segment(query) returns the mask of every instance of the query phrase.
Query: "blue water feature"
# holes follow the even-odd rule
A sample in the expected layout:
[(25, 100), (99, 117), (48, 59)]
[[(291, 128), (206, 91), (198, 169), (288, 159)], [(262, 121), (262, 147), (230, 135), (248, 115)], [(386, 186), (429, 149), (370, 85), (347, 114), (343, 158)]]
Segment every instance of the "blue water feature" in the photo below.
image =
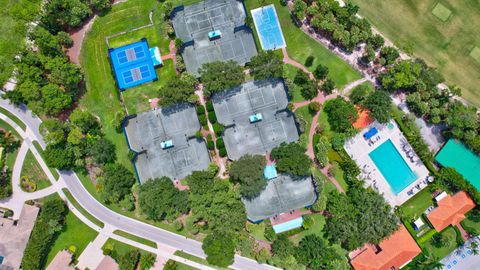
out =
[(260, 39), (261, 45), (263, 50), (273, 50), (286, 47), (285, 40), (278, 19), (274, 5), (269, 5), (251, 11), (256, 29), (258, 33)]
[(394, 145), (391, 140), (388, 140), (371, 152), (369, 153), (369, 157), (372, 159), (376, 166), (389, 184), (394, 194), (396, 195), (416, 180), (417, 176), (415, 174), (410, 168), (406, 162), (402, 157)]
[(276, 234), (278, 234), (287, 231), (297, 228), (301, 227), (303, 224), (303, 217), (300, 217), (293, 220), (288, 221), (284, 223), (279, 224), (272, 226)]

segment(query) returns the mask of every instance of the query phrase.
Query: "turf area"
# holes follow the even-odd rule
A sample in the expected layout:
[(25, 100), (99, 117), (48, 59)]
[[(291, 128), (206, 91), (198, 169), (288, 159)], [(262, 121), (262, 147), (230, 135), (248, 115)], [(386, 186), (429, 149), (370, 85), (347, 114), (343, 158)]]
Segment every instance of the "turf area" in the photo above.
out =
[(24, 44), (26, 33), (26, 22), (34, 19), (35, 16), (38, 12), (40, 6), (41, 0), (0, 0), (0, 5), (2, 8), (0, 12), (0, 86), (3, 86), (6, 81), (11, 77), (13, 69), (14, 57)]
[(35, 182), (37, 187), (36, 190), (40, 190), (45, 188), (51, 186), (51, 182), (48, 179), (42, 168), (31, 151), (29, 150), (26, 155), (25, 160), (24, 160), (21, 172), (21, 177), (26, 176), (30, 179), (28, 180)]
[(309, 110), (308, 106), (304, 106), (299, 108), (294, 112), (297, 118), (299, 117), (305, 120), (306, 125), (305, 123), (304, 131), (300, 136), (299, 144), (306, 148), (308, 144), (308, 138), (313, 118), (313, 113)]
[(480, 48), (478, 47), (474, 47), (470, 53), (470, 55), (476, 62), (480, 63)]
[(437, 3), (433, 9), (432, 12), (437, 18), (444, 22), (448, 20), (450, 17), (452, 13), (449, 9), (440, 3)]
[(126, 232), (118, 230), (114, 231), (114, 234), (125, 237), (126, 238), (140, 243), (154, 248), (157, 248), (157, 244), (154, 242), (141, 237), (136, 236)]
[(58, 252), (64, 249), (68, 249), (72, 245), (76, 247), (76, 251), (73, 257), (77, 258), (83, 251), (89, 243), (95, 239), (98, 233), (86, 225), (80, 220), (70, 211), (69, 211), (65, 219), (65, 224), (64, 229), (60, 231), (51, 248), (49, 252), (47, 257), (47, 261), (46, 265), (48, 265)]
[[(309, 68), (310, 72), (314, 70), (318, 64), (323, 64), (329, 68), (329, 76), (335, 83), (337, 87), (341, 89), (348, 83), (361, 78), (359, 74), (345, 62), (327, 49), (321, 44), (311, 38), (295, 25), (286, 6), (282, 6), (278, 0), (246, 0), (245, 3), (248, 14), (251, 15), (250, 10), (266, 5), (274, 3), (276, 10), (287, 46), (287, 51), (290, 57), (298, 62), (304, 64), (307, 57), (312, 56), (315, 58), (313, 64)], [(257, 42), (257, 47), (260, 48), (259, 44)]]
[(467, 100), (476, 106), (480, 106), (480, 98), (478, 84), (480, 77), (480, 62), (477, 62), (471, 54), (473, 48), (480, 46), (480, 1), (446, 0), (440, 3), (452, 13), (446, 23), (438, 19), (432, 12), (438, 0), (412, 1), (394, 0), (390, 1), (376, 0), (354, 0), (353, 2), (360, 6), (360, 14), (370, 20), (376, 28), (390, 39), (398, 46), (408, 51), (412, 51), (414, 55), (422, 58), (429, 64), (438, 68), (445, 77), (448, 84), (455, 84), (461, 87), (463, 95)]
[(436, 258), (441, 259), (445, 257), (457, 248), (456, 236), (456, 232), (454, 228), (450, 226), (445, 229), (440, 233), (448, 240), (446, 244), (440, 247), (436, 247), (433, 243), (433, 239), (429, 240), (431, 241), (426, 242), (425, 247), (429, 252), (429, 254), (433, 254)]
[(432, 197), (431, 192), (429, 188), (425, 188), (418, 193), (407, 201), (401, 206), (402, 215), (411, 219), (415, 219), (420, 217), (425, 210), (429, 207), (433, 205), (433, 201)]

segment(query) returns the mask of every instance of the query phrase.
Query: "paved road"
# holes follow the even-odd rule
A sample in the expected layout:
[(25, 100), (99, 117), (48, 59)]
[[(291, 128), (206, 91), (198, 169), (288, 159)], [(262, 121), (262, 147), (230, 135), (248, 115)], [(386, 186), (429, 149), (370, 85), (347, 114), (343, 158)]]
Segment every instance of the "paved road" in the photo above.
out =
[[(110, 210), (98, 202), (83, 186), (81, 182), (75, 173), (70, 171), (61, 171), (60, 176), (71, 193), (83, 208), (95, 217), (104, 223), (119, 229), (130, 233), (171, 247), (205, 259), (205, 255), (201, 247), (201, 242), (190, 239), (184, 237), (134, 219), (126, 217)], [(0, 98), (0, 106), (9, 111), (23, 121), (27, 126), (26, 132), (31, 141), (37, 140), (45, 148), (45, 144), (39, 132), (39, 127), (42, 121), (37, 117), (33, 116), (31, 112), (25, 106), (18, 108), (12, 105), (6, 100)], [(230, 268), (248, 270), (253, 269), (266, 270), (278, 268), (263, 264), (260, 264), (253, 260), (236, 255), (234, 264)]]

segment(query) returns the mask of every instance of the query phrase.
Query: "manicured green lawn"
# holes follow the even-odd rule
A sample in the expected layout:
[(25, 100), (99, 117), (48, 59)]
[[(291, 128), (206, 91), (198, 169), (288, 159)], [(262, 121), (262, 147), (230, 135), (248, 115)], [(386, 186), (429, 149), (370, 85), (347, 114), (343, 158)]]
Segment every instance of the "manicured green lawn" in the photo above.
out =
[(40, 190), (45, 188), (51, 186), (51, 182), (48, 179), (42, 168), (31, 151), (28, 151), (26, 156), (22, 167), (21, 176), (26, 176), (30, 179), (28, 180), (35, 182), (37, 186), (36, 190)]
[(195, 262), (200, 263), (215, 269), (222, 270), (226, 270), (230, 268), (224, 268), (216, 266), (209, 264), (206, 260), (189, 254), (179, 250), (178, 250), (173, 254), (181, 257)]
[(303, 133), (300, 135), (300, 139), (299, 141), (300, 145), (301, 145), (306, 148), (308, 144), (308, 139), (309, 131), (311, 127), (313, 116), (308, 107), (309, 106), (305, 106), (300, 108), (295, 111), (295, 115), (302, 117), (306, 122), (305, 128)]
[(87, 211), (76, 201), (71, 193), (65, 188), (62, 189), (62, 190), (66, 196), (70, 203), (72, 203), (79, 212), (82, 213), (85, 217), (98, 226), (103, 228), (104, 226), (104, 224), (93, 216)]
[(68, 249), (72, 245), (76, 247), (75, 258), (79, 256), (90, 242), (94, 240), (98, 234), (98, 233), (86, 225), (76, 217), (73, 213), (69, 211), (67, 215), (65, 220), (66, 224), (63, 230), (59, 233), (48, 254), (47, 259), (47, 266), (58, 252), (64, 249)]
[(475, 221), (471, 216), (467, 214), (466, 218), (461, 222), (461, 226), (462, 225), (464, 229), (468, 227), (469, 228), (470, 228), (476, 232), (476, 235), (480, 235), (480, 221)]
[[(111, 238), (109, 238), (106, 242), (102, 248), (103, 251), (107, 245), (109, 245), (113, 246), (113, 250), (115, 250), (116, 254), (120, 256), (124, 254), (133, 250), (137, 249), (137, 248)], [(150, 253), (146, 251), (141, 249), (138, 249), (141, 254), (147, 254)]]
[(26, 28), (26, 20), (31, 20), (33, 15), (37, 14), (40, 6), (41, 0), (0, 0), (0, 5), (2, 8), (0, 12), (0, 81), (0, 85), (3, 86), (7, 79), (11, 77), (14, 65), (14, 57), (18, 52), (25, 42)]
[(155, 242), (148, 240), (144, 238), (139, 237), (126, 232), (118, 230), (117, 230), (113, 232), (115, 233), (114, 234), (122, 236), (126, 238), (143, 244), (154, 248), (157, 248), (157, 244)]
[[(480, 98), (478, 84), (480, 77), (480, 63), (469, 55), (475, 46), (480, 46), (480, 1), (446, 0), (439, 1), (435, 0), (414, 1), (394, 0), (389, 1), (377, 0), (352, 0), (361, 7), (359, 13), (371, 21), (378, 30), (384, 34), (398, 46), (412, 50), (414, 55), (423, 58), (429, 64), (437, 67), (447, 80), (448, 84), (452, 83), (461, 86), (463, 95), (467, 100), (478, 106), (480, 105)], [(438, 2), (452, 12), (448, 19), (444, 22), (437, 18), (432, 11)]]
[(440, 233), (443, 235), (449, 240), (447, 244), (443, 246), (439, 247), (435, 247), (432, 242), (432, 240), (426, 242), (425, 247), (429, 252), (431, 254), (440, 259), (444, 258), (446, 256), (451, 253), (451, 252), (457, 248), (456, 235), (456, 233), (453, 227), (449, 227)]
[(26, 125), (23, 122), (10, 112), (2, 107), (0, 107), (0, 112), (9, 118), (14, 122), (20, 127), (24, 130), (26, 129)]
[[(284, 65), (284, 77), (288, 79), (292, 82), (294, 81), (295, 75), (301, 70), (291, 65)], [(293, 89), (289, 89), (289, 92), (292, 93), (291, 102), (300, 102), (305, 100), (301, 94), (301, 88), (294, 84), (292, 84)]]
[(247, 223), (247, 231), (256, 239), (262, 241), (268, 241), (265, 237), (264, 235), (266, 223), (264, 222), (262, 222), (258, 224)]
[(429, 188), (425, 188), (418, 193), (416, 194), (410, 199), (404, 203), (401, 207), (403, 214), (403, 216), (408, 217), (411, 219), (419, 218), (422, 214), (428, 207), (433, 205), (433, 201), (432, 197), (431, 192)]
[(350, 82), (361, 78), (359, 73), (352, 68), (348, 64), (331, 52), (326, 48), (303, 32), (293, 22), (287, 7), (280, 4), (281, 1), (275, 0), (246, 0), (245, 3), (249, 15), (251, 15), (250, 10), (265, 5), (274, 4), (278, 15), (282, 30), (287, 46), (287, 51), (290, 57), (303, 65), (308, 56), (314, 56), (315, 60), (309, 70), (313, 71), (319, 63), (325, 65), (329, 68), (329, 76), (334, 80), (337, 87), (341, 89)]

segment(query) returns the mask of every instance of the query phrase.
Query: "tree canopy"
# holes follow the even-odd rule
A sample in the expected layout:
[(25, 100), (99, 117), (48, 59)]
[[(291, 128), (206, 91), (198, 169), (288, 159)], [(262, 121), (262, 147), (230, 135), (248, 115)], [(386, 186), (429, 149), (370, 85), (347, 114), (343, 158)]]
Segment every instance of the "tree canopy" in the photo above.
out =
[(216, 92), (223, 91), (233, 87), (241, 85), (245, 79), (245, 75), (243, 71), (243, 68), (234, 61), (230, 60), (231, 61), (224, 62), (218, 61), (204, 64), (200, 70), (201, 80), (204, 86), (204, 93), (207, 97)]
[(167, 81), (167, 83), (161, 87), (159, 91), (160, 105), (165, 106), (173, 105), (180, 102), (184, 102), (191, 101), (193, 96), (195, 95), (195, 88), (194, 86), (196, 81), (192, 76), (187, 73), (183, 73), (180, 77), (173, 77)]
[(357, 110), (353, 104), (347, 101), (342, 97), (338, 97), (332, 100), (328, 100), (324, 106), (324, 109), (328, 116), (328, 121), (333, 131), (341, 133), (344, 133), (352, 130), (353, 128), (352, 124), (358, 119), (358, 114)]
[(103, 200), (110, 203), (116, 203), (120, 201), (127, 195), (131, 193), (131, 189), (135, 182), (136, 181), (133, 174), (126, 168), (123, 165), (115, 163), (116, 164), (107, 164), (104, 168), (103, 177), (99, 179), (100, 193)]
[(309, 157), (305, 153), (306, 149), (305, 149), (298, 143), (293, 142), (291, 143), (283, 143), (279, 146), (271, 150), (271, 156), (276, 162), (276, 166), (279, 171), (287, 173), (294, 175), (303, 176), (307, 176), (311, 174), (310, 169), (312, 163)]
[(230, 169), (230, 175), (233, 181), (240, 184), (240, 192), (243, 197), (250, 199), (257, 197), (265, 188), (267, 186), (267, 182), (263, 176), (263, 172), (266, 162), (265, 157), (258, 155), (253, 156), (249, 155), (245, 155), (238, 160), (233, 162)]
[(138, 198), (139, 205), (142, 212), (144, 214), (149, 218), (158, 221), (166, 219), (171, 220), (177, 218), (180, 214), (184, 214), (189, 211), (188, 198), (188, 193), (185, 191), (180, 191), (173, 185), (172, 180), (167, 177), (163, 177), (150, 180), (144, 183), (139, 187)]
[(225, 231), (219, 230), (215, 230), (205, 238), (203, 242), (202, 247), (207, 256), (207, 260), (210, 264), (222, 267), (226, 267), (232, 264), (234, 260), (235, 250), (235, 245), (232, 234)]
[(268, 51), (261, 51), (255, 56), (250, 60), (249, 66), (251, 69), (251, 73), (255, 80), (263, 80), (271, 78), (279, 78), (283, 76), (283, 63), (279, 56), (276, 55), (272, 49)]
[(301, 240), (297, 249), (296, 248), (295, 257), (299, 263), (306, 265), (310, 269), (331, 269), (329, 263), (334, 260), (338, 259), (342, 259), (341, 255), (337, 254), (334, 248), (327, 245), (323, 239), (316, 235), (311, 234), (306, 236)]
[(391, 99), (389, 95), (386, 91), (378, 90), (370, 93), (367, 97), (363, 103), (363, 106), (369, 110), (369, 115), (381, 123), (387, 123), (391, 117), (392, 103)]
[(116, 159), (115, 145), (110, 141), (104, 138), (100, 138), (100, 139), (92, 143), (93, 144), (89, 150), (89, 153), (97, 164), (102, 165), (109, 163), (113, 163)]

